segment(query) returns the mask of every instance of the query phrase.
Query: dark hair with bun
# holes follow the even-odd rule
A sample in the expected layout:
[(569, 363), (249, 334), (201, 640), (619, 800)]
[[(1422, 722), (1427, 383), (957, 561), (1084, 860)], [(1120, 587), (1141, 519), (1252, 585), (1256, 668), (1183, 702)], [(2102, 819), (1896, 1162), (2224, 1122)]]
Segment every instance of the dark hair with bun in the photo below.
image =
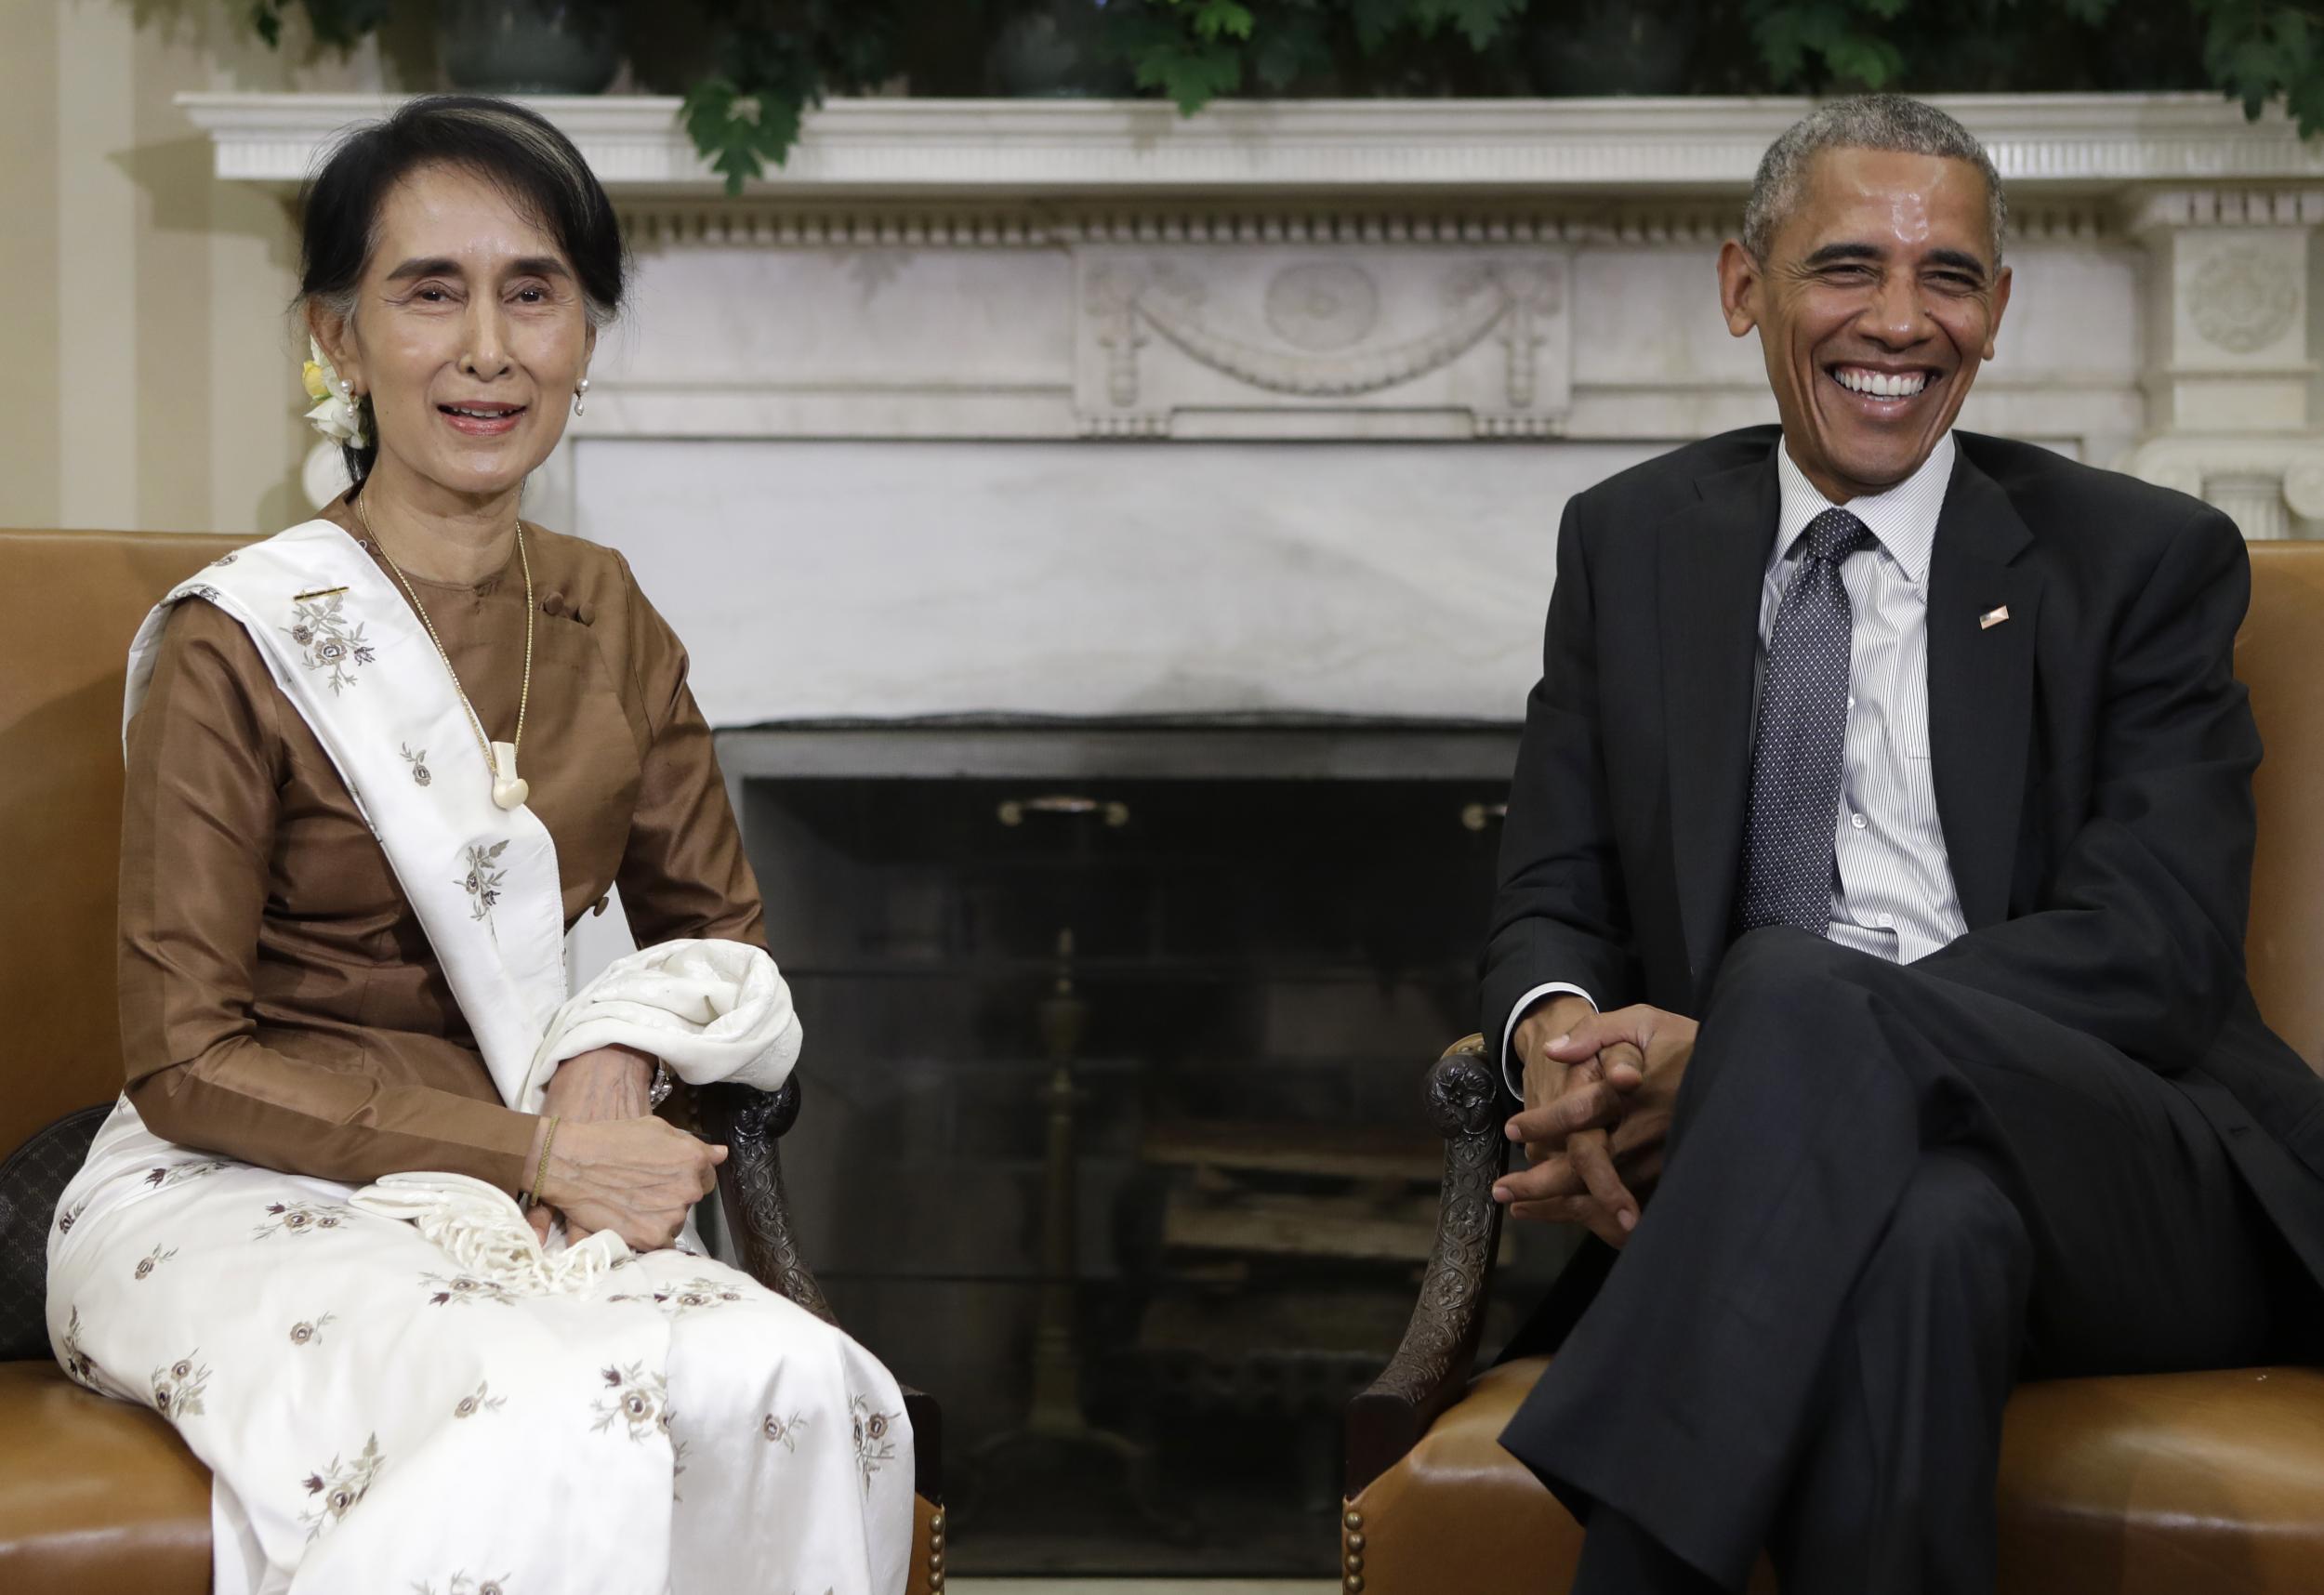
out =
[[(592, 325), (601, 327), (615, 318), (623, 299), (627, 264), (619, 224), (608, 196), (572, 141), (537, 112), (506, 100), (478, 96), (433, 96), (411, 100), (383, 121), (360, 127), (341, 140), (302, 191), (301, 299), (343, 318), (353, 313), (359, 284), (376, 243), (380, 211), (395, 185), (423, 167), (449, 165), (471, 171), (492, 182), (555, 240), (575, 271)], [(377, 452), (377, 435), (368, 399), (363, 404), (367, 448), (342, 447), (350, 473), (358, 483), (366, 477)]]

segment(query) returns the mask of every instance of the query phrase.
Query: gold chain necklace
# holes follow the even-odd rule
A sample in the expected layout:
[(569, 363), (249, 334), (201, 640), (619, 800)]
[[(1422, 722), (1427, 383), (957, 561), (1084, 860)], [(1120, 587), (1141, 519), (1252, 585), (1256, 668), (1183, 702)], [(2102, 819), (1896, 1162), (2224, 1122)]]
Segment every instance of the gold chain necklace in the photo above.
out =
[(529, 784), (517, 773), (517, 758), (524, 727), (533, 660), (535, 596), (522, 519), (517, 521), (516, 541), (525, 582), (525, 649), (515, 739), (506, 745), (491, 742), (414, 587), (376, 536), (360, 494), (351, 501), (368, 539), (402, 586), (440, 655), (482, 750), (493, 779), (492, 800), (504, 811), (522, 807), (529, 796)]

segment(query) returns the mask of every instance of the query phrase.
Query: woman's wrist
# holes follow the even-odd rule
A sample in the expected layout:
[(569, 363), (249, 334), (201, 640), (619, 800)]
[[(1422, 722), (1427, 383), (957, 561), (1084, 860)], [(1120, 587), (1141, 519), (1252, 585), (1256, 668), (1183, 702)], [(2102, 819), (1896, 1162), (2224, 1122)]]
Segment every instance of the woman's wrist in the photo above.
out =
[(535, 1186), (539, 1179), (543, 1154), (548, 1140), (549, 1116), (546, 1114), (534, 1115), (534, 1129), (519, 1171), (515, 1194), (521, 1203), (541, 1200), (541, 1193)]
[(634, 1047), (614, 1043), (592, 1048), (561, 1061), (550, 1076), (551, 1081), (568, 1066), (587, 1061), (594, 1067), (609, 1067), (617, 1059), (629, 1065), (639, 1088), (643, 1089), (651, 1085), (659, 1060), (654, 1054)]
[(545, 1151), (546, 1161), (536, 1162), (538, 1187), (534, 1193), (535, 1200), (548, 1206), (561, 1208), (573, 1194), (578, 1167), (568, 1148), (586, 1139), (589, 1127), (586, 1121), (559, 1121), (553, 1137), (545, 1147), (536, 1145), (536, 1158)]

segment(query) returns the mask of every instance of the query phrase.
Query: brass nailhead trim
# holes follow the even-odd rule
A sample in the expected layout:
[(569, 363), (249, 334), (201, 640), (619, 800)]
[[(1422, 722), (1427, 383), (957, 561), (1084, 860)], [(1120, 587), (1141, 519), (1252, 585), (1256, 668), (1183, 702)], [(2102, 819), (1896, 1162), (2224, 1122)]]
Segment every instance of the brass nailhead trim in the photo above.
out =
[(1347, 1549), (1353, 1552), (1361, 1553), (1365, 1549), (1365, 1536), (1360, 1533), (1352, 1533), (1347, 1539)]
[(1352, 1531), (1359, 1531), (1364, 1527), (1362, 1514), (1357, 1511), (1352, 1510), (1345, 1514), (1344, 1522), (1345, 1527)]
[(1352, 1574), (1344, 1581), (1344, 1587), (1349, 1595), (1361, 1595), (1365, 1588), (1365, 1581), (1361, 1575)]
[(1360, 1554), (1351, 1554), (1346, 1560), (1346, 1572), (1353, 1574), (1359, 1574), (1363, 1571), (1364, 1560)]

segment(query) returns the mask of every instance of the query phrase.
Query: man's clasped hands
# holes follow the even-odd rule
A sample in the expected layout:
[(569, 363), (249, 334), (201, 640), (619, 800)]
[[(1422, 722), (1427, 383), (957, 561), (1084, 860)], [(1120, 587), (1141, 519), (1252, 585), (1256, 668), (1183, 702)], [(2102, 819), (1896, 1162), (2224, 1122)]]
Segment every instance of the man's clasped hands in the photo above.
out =
[(1562, 994), (1536, 1006), (1517, 1026), (1511, 1046), (1524, 1064), (1525, 1108), (1507, 1122), (1506, 1135), (1523, 1144), (1530, 1167), (1499, 1179), (1492, 1193), (1516, 1218), (1578, 1222), (1615, 1247), (1624, 1246), (1659, 1174), (1680, 1083), (1694, 1048), (1697, 1024), (1684, 1016), (1641, 1005), (1600, 1014), (1581, 996)]

